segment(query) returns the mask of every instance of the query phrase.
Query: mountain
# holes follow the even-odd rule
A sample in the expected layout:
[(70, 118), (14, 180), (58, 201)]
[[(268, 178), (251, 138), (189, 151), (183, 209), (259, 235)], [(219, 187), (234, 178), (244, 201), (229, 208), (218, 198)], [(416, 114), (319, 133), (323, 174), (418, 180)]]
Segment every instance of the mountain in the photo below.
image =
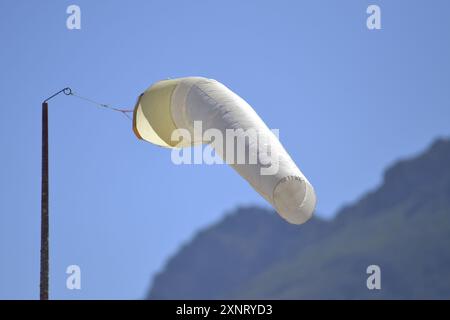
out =
[[(256, 207), (239, 208), (226, 216), (219, 222), (201, 231), (172, 257), (161, 272), (155, 276), (149, 295), (150, 299), (373, 299), (450, 299), (450, 139), (438, 139), (425, 152), (411, 159), (400, 161), (387, 169), (381, 186), (362, 197), (359, 201), (340, 210), (332, 221), (327, 221), (316, 218), (301, 226), (290, 225), (282, 220), (272, 211)], [(368, 290), (366, 284), (367, 277), (366, 268), (370, 265), (379, 265), (381, 272), (381, 290)]]

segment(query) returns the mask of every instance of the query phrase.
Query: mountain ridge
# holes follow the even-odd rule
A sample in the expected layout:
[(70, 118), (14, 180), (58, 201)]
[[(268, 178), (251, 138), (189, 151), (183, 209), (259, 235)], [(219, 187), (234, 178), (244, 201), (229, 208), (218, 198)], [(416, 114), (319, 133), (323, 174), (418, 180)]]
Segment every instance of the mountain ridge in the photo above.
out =
[[(409, 159), (400, 160), (386, 169), (380, 186), (364, 195), (354, 203), (341, 208), (332, 220), (327, 221), (320, 218), (314, 218), (300, 227), (287, 224), (271, 210), (254, 207), (239, 208), (208, 228), (202, 230), (169, 259), (164, 269), (156, 275), (148, 297), (152, 299), (228, 299), (251, 298), (291, 299), (314, 298), (324, 299), (421, 298), (450, 298), (450, 253), (445, 244), (450, 243), (450, 139), (440, 137), (427, 150)], [(368, 290), (366, 286), (366, 267), (372, 264), (379, 265), (382, 271), (382, 290)]]

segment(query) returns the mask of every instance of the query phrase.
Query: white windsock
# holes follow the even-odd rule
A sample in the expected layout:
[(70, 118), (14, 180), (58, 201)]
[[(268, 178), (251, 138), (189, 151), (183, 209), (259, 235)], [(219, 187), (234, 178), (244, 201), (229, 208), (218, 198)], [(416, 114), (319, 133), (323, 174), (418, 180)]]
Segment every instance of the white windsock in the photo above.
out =
[[(141, 94), (134, 109), (133, 130), (139, 138), (160, 146), (174, 148), (191, 146), (197, 144), (210, 143), (217, 153), (241, 175), (260, 194), (269, 202), (284, 219), (293, 224), (302, 224), (312, 216), (316, 202), (315, 192), (312, 186), (287, 153), (275, 135), (265, 124), (248, 103), (221, 83), (214, 80), (200, 77), (188, 77), (176, 79), (159, 81)], [(185, 138), (188, 132), (191, 139)], [(198, 132), (199, 123), (202, 131)], [(239, 142), (245, 147), (240, 148)], [(221, 135), (222, 139), (217, 139)]]

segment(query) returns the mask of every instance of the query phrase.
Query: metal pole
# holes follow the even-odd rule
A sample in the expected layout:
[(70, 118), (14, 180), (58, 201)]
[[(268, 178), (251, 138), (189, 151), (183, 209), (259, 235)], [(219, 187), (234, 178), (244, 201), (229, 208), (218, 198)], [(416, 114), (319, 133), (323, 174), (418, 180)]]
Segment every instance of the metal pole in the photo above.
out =
[(71, 88), (67, 87), (55, 93), (44, 101), (42, 104), (42, 167), (41, 190), (41, 238), (40, 261), (40, 300), (49, 300), (49, 188), (48, 141), (48, 101), (58, 95), (62, 93), (66, 95), (73, 95)]
[(41, 239), (40, 262), (40, 300), (48, 300), (49, 296), (49, 191), (48, 178), (49, 174), (48, 169), (48, 105), (45, 101), (42, 105), (42, 158), (41, 203)]

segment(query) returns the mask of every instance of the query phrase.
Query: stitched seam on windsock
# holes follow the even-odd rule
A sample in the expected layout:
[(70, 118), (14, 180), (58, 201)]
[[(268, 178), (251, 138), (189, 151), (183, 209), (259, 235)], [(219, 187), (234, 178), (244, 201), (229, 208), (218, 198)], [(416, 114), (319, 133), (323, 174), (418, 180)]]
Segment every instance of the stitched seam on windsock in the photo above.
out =
[[(177, 128), (181, 128), (189, 130), (193, 130), (192, 126), (188, 120), (187, 111), (187, 99), (194, 83), (189, 83), (185, 80), (181, 80), (177, 85), (173, 93), (170, 107), (170, 111), (175, 122)], [(177, 108), (178, 109), (173, 109), (175, 103)]]
[(291, 180), (297, 180), (301, 181), (305, 183), (305, 196), (300, 205), (299, 208), (301, 208), (305, 202), (306, 198), (306, 183), (305, 179), (303, 179), (299, 176), (289, 175), (280, 179), (275, 185), (272, 192), (272, 200), (274, 204), (275, 202), (275, 191), (280, 184)]

